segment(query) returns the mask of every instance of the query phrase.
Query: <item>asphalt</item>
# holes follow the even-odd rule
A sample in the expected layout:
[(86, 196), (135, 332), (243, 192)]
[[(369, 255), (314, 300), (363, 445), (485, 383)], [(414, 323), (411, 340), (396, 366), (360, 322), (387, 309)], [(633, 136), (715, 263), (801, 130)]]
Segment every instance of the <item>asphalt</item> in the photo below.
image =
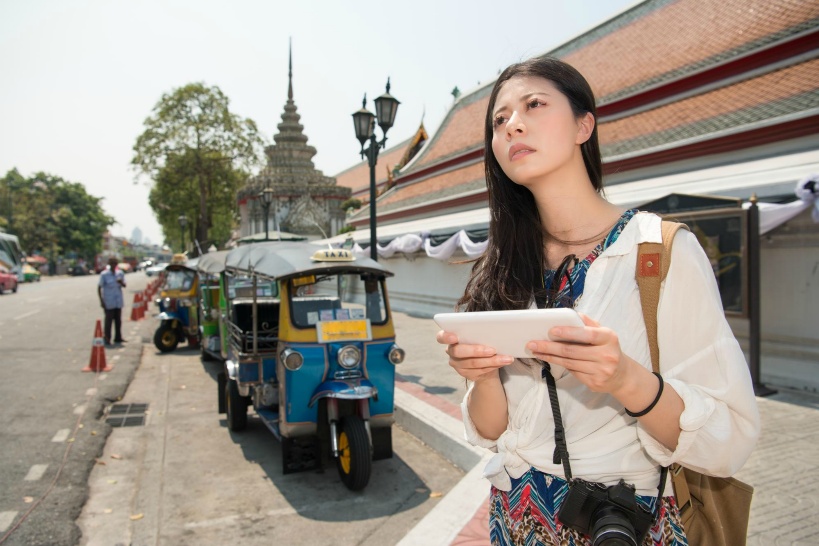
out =
[[(435, 340), (437, 325), (431, 320), (394, 312), (397, 343), (406, 350), (407, 358), (398, 368), (399, 379), (396, 385), (396, 422), (398, 426), (424, 442), (463, 471), (463, 477), (449, 488), (434, 508), (426, 513), (397, 544), (404, 545), (488, 545), (487, 516), (488, 483), (482, 476), (483, 465), (491, 454), (464, 442), (459, 406), (464, 393), (464, 381), (449, 368), (443, 349)], [(819, 531), (819, 460), (815, 455), (819, 442), (819, 396), (781, 388), (777, 394), (758, 400), (763, 426), (761, 439), (753, 455), (736, 477), (755, 486), (748, 537), (748, 545), (815, 544)], [(104, 498), (105, 481), (96, 484), (90, 483), (91, 493), (79, 523), (85, 537), (82, 543), (116, 544), (122, 541), (86, 540), (95, 533), (91, 514), (124, 499)], [(152, 331), (149, 319), (134, 325), (129, 337)], [(168, 393), (143, 385), (142, 396), (167, 397)], [(144, 363), (136, 372), (133, 384), (138, 384), (141, 376), (152, 372), (145, 368)], [(142, 456), (151, 456), (150, 445)], [(128, 527), (127, 518), (121, 524)]]

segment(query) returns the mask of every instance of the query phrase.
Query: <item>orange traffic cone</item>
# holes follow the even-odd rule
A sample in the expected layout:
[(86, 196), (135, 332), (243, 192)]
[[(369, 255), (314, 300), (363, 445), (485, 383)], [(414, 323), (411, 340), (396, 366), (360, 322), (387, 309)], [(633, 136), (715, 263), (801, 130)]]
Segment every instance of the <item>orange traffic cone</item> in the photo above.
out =
[(143, 304), (142, 296), (141, 292), (137, 292), (134, 296), (134, 300), (132, 306), (130, 318), (131, 321), (135, 321), (139, 320), (145, 316), (141, 313)]
[(140, 308), (140, 319), (143, 319), (146, 315), (148, 311), (149, 302), (150, 298), (149, 294), (144, 291), (141, 294), (142, 300), (142, 304)]
[(106, 360), (104, 348), (104, 344), (101, 321), (97, 319), (96, 324), (92, 349), (89, 365), (81, 370), (84, 372), (107, 372), (113, 369), (106, 364)]

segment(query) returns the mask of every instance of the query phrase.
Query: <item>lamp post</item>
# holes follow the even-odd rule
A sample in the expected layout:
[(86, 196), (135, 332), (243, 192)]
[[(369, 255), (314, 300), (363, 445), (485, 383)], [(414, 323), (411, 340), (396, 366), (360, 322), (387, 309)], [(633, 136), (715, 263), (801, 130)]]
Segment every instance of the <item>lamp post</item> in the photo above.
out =
[(187, 217), (183, 212), (178, 218), (178, 222), (180, 226), (181, 242), (181, 246), (183, 254), (185, 251), (185, 240), (184, 236), (185, 228), (187, 224)]
[[(366, 109), (366, 93), (362, 102), (362, 108), (353, 114), (356, 137), (362, 145), (360, 155), (367, 158), (370, 170), (370, 253), (373, 260), (377, 261), (376, 212), (376, 189), (375, 170), (379, 149), (385, 147), (387, 131), (392, 127), (400, 102), (390, 95), (390, 83), (389, 77), (386, 86), (386, 92), (374, 100), (376, 111), (376, 116)], [(380, 142), (376, 139), (375, 132), (376, 117), (378, 124), (382, 130), (383, 136)], [(365, 150), (364, 145), (369, 139), (369, 145)]]
[(268, 230), (269, 210), (273, 199), (273, 195), (274, 191), (267, 185), (264, 190), (259, 193), (258, 195), (261, 200), (261, 204), (264, 210), (264, 222), (265, 234), (264, 241), (269, 241)]

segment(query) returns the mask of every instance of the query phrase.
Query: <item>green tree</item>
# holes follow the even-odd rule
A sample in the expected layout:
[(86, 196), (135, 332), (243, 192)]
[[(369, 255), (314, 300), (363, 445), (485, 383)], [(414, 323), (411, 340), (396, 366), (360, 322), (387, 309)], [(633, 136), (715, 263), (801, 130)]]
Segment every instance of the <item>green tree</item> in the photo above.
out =
[(262, 142), (255, 123), (249, 119), (242, 119), (230, 112), (228, 99), (217, 86), (207, 87), (202, 83), (194, 83), (176, 89), (162, 97), (144, 123), (145, 130), (136, 140), (132, 162), (139, 175), (144, 174), (152, 180), (152, 187), (149, 201), (169, 242), (175, 241), (180, 229), (177, 218), (184, 213), (189, 220), (189, 232), (203, 248), (214, 242), (223, 242), (228, 238), (237, 216), (236, 192), (246, 178), (250, 167), (257, 164), (261, 154)]
[(69, 253), (75, 253), (80, 257), (90, 260), (102, 249), (102, 234), (114, 223), (114, 219), (106, 214), (101, 205), (102, 199), (88, 194), (82, 184), (67, 181), (60, 177), (43, 172), (39, 172), (28, 178), (23, 177), (16, 169), (12, 169), (0, 181), (0, 194), (6, 197), (5, 229), (19, 237), (22, 249), (29, 253), (37, 252), (52, 258)]
[(174, 248), (180, 240), (179, 214), (184, 214), (188, 218), (193, 220), (198, 218), (201, 192), (200, 181), (196, 168), (198, 161), (206, 164), (209, 175), (206, 181), (206, 190), (210, 198), (208, 204), (206, 221), (210, 228), (208, 239), (201, 239), (198, 235), (197, 222), (189, 222), (185, 236), (187, 242), (197, 239), (201, 247), (205, 248), (212, 243), (219, 247), (229, 240), (234, 226), (238, 219), (236, 200), (237, 191), (245, 183), (247, 176), (245, 172), (231, 167), (230, 162), (216, 154), (209, 154), (203, 157), (197, 157), (193, 151), (189, 150), (182, 155), (169, 155), (163, 168), (159, 170), (149, 195), (149, 204), (156, 213), (159, 222), (165, 230), (167, 238)]

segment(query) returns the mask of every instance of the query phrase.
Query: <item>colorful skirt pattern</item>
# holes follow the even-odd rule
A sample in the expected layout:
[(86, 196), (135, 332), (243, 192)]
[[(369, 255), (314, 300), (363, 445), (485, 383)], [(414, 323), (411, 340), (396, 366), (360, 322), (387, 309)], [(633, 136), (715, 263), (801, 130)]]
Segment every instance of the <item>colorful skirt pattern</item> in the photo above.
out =
[[(492, 487), (489, 511), (490, 542), (495, 546), (525, 545), (530, 546), (591, 546), (591, 538), (565, 526), (557, 519), (556, 515), (568, 491), (568, 483), (562, 478), (531, 469), (519, 479), (512, 479), (512, 489), (508, 493)], [(689, 546), (674, 497), (663, 497), (660, 516), (643, 541), (642, 546)], [(655, 509), (656, 497), (637, 495), (637, 502), (651, 510)]]

